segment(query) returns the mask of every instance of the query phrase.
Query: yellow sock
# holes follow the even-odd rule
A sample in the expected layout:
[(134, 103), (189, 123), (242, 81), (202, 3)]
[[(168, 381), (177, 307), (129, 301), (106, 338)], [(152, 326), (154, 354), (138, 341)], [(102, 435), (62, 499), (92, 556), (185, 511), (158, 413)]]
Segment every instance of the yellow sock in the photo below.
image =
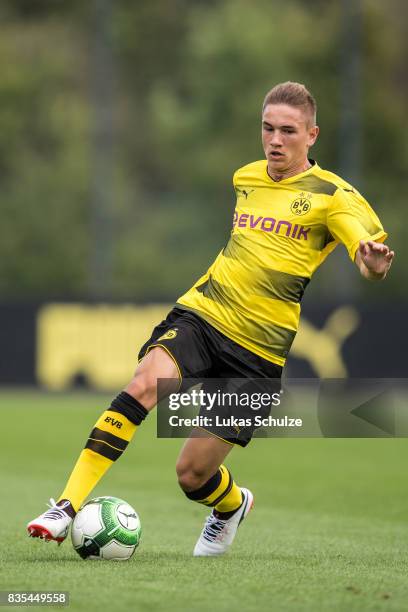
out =
[(216, 473), (199, 489), (195, 491), (185, 493), (188, 498), (208, 506), (213, 506), (218, 512), (231, 512), (239, 508), (242, 502), (242, 498), (241, 489), (235, 483), (229, 470), (222, 464)]
[(60, 496), (58, 502), (62, 499), (68, 499), (76, 512), (104, 474), (113, 463), (113, 461), (88, 449), (84, 449), (81, 453), (66, 485), (64, 490)]
[(68, 499), (76, 512), (83, 502), (112, 464), (120, 457), (135, 433), (138, 426), (122, 414), (108, 409), (101, 416), (96, 423), (89, 437), (85, 448), (81, 453), (65, 487), (58, 500)]
[(229, 512), (233, 511), (237, 509), (241, 506), (242, 502), (242, 495), (240, 487), (233, 481), (231, 489), (220, 502), (213, 507), (219, 512)]

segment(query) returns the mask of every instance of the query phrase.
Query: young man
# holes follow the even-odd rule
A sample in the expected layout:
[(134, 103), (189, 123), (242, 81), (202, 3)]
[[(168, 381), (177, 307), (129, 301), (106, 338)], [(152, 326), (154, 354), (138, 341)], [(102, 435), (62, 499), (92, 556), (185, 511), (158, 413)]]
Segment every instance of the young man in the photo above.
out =
[[(193, 377), (252, 378), (279, 379), (298, 326), (301, 299), (312, 274), (339, 242), (343, 243), (363, 276), (371, 280), (382, 280), (389, 270), (394, 254), (383, 242), (387, 236), (378, 218), (363, 197), (343, 179), (320, 167), (307, 156), (318, 135), (315, 100), (302, 84), (287, 82), (275, 86), (265, 97), (262, 115), (262, 142), (266, 159), (246, 165), (234, 174), (237, 203), (229, 242), (206, 273), (178, 302), (141, 350), (141, 360), (133, 378), (98, 420), (57, 503), (27, 525), (29, 535), (62, 542), (65, 538), (75, 513), (110, 466), (123, 453), (138, 427), (157, 403), (157, 380)], [(180, 486), (188, 498), (213, 508), (194, 549), (194, 556), (222, 555), (232, 543), (239, 525), (249, 512), (253, 502), (252, 492), (236, 484), (223, 462), (235, 444), (245, 445), (251, 440), (253, 429), (227, 431), (223, 438), (199, 429), (186, 442), (180, 454), (176, 467)]]

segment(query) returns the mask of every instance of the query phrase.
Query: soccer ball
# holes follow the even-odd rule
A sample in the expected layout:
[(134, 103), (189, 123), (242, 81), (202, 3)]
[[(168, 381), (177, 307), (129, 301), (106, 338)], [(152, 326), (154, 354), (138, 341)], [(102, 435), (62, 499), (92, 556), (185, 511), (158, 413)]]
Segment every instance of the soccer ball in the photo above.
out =
[(80, 508), (72, 524), (71, 537), (74, 548), (83, 559), (93, 559), (126, 560), (130, 558), (139, 544), (141, 535), (141, 525), (139, 517), (133, 508), (125, 501), (115, 497), (104, 496), (90, 500)]

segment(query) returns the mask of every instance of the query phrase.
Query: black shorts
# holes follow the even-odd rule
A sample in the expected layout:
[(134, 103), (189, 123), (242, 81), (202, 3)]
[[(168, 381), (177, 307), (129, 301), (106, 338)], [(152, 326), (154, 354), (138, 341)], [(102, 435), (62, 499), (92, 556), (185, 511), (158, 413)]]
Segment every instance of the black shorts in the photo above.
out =
[[(155, 327), (150, 338), (142, 347), (139, 353), (139, 359), (143, 358), (150, 349), (159, 346), (166, 350), (173, 359), (178, 369), (181, 382), (185, 379), (258, 379), (264, 379), (269, 391), (279, 392), (282, 367), (267, 360), (246, 349), (231, 339), (227, 337), (199, 316), (190, 311), (175, 306), (169, 313), (165, 320)], [(251, 426), (242, 428), (227, 428), (220, 434), (219, 428), (213, 430), (209, 427), (204, 428), (230, 443), (246, 446), (251, 439), (255, 428)], [(261, 412), (261, 416), (268, 416), (270, 408), (266, 411)], [(241, 407), (239, 417), (249, 416), (242, 414)]]

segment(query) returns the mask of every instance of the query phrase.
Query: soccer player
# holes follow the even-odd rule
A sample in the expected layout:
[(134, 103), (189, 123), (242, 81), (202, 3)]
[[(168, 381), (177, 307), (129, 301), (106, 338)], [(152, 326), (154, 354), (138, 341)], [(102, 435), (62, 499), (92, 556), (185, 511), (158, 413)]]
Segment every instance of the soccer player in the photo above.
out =
[[(97, 421), (57, 502), (51, 501), (52, 508), (27, 524), (29, 535), (62, 542), (78, 509), (108, 469), (123, 453), (139, 427), (157, 402), (157, 379), (168, 379), (180, 382), (189, 377), (258, 378), (279, 381), (284, 364), (297, 330), (303, 293), (315, 270), (338, 244), (342, 243), (363, 277), (370, 280), (382, 280), (389, 270), (394, 254), (383, 242), (387, 236), (376, 214), (356, 189), (334, 173), (323, 169), (307, 155), (320, 133), (316, 121), (316, 101), (302, 84), (287, 82), (275, 86), (265, 97), (262, 112), (262, 143), (266, 158), (246, 165), (235, 172), (233, 181), (237, 199), (229, 241), (208, 270), (178, 301), (165, 320), (154, 329), (151, 337), (141, 349), (140, 361), (133, 378)], [(245, 446), (251, 439), (253, 428), (232, 428), (221, 436), (198, 428), (183, 446), (176, 467), (179, 485), (189, 499), (213, 508), (194, 549), (194, 556), (222, 555), (229, 548), (240, 524), (252, 507), (254, 497), (248, 489), (238, 486), (223, 462), (235, 444)]]

